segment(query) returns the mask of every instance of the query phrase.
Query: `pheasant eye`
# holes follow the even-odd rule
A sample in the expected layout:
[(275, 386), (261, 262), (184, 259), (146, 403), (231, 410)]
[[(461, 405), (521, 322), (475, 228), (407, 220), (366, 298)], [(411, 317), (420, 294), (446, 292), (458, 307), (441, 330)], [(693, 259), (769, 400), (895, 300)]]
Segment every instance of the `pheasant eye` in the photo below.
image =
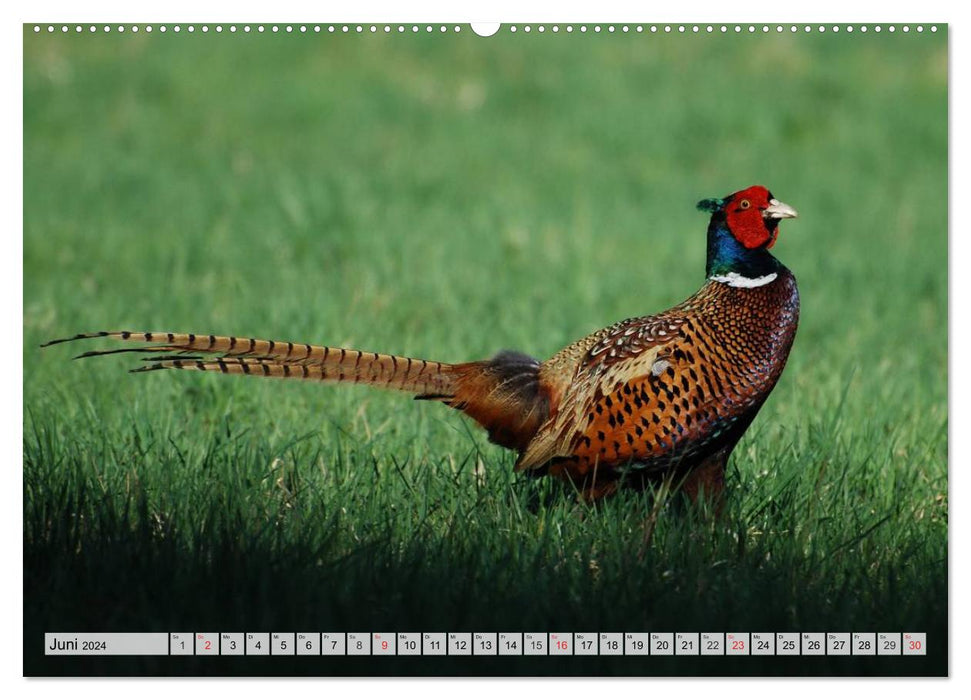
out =
[(747, 210), (751, 205), (749, 200), (745, 199), (743, 199), (739, 204), (740, 209), (745, 210)]

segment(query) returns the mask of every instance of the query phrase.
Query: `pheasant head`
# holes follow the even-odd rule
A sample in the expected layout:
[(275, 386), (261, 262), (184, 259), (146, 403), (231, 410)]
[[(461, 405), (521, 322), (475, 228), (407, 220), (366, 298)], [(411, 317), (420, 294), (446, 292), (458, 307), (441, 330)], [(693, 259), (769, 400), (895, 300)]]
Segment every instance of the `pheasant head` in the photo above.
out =
[(781, 265), (768, 251), (775, 243), (778, 233), (779, 222), (786, 218), (794, 218), (798, 215), (793, 208), (775, 198), (767, 188), (756, 185), (722, 198), (705, 199), (698, 203), (698, 209), (712, 213), (708, 231), (708, 256), (707, 273), (709, 277), (733, 275), (751, 279), (760, 278), (770, 274)]

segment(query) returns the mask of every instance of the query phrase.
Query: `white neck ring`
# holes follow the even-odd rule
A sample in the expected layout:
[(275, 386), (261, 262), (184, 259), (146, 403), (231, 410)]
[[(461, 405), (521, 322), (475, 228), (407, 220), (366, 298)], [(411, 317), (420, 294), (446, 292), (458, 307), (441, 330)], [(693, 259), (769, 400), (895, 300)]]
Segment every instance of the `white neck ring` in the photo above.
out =
[(725, 284), (732, 287), (743, 288), (757, 288), (768, 284), (774, 281), (779, 275), (774, 272), (767, 275), (755, 278), (746, 277), (736, 272), (731, 272), (725, 275), (713, 275), (709, 279), (713, 281)]

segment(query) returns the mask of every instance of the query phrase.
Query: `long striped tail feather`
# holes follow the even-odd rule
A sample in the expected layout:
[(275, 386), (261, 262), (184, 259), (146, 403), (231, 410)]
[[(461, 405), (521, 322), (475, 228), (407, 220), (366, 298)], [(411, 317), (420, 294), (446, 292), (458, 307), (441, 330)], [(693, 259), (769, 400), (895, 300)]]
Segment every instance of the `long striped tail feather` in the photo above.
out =
[(289, 342), (204, 334), (161, 332), (102, 331), (49, 341), (42, 348), (67, 342), (100, 339), (143, 344), (139, 346), (91, 350), (81, 353), (76, 360), (125, 353), (145, 354), (142, 365), (129, 371), (138, 373), (165, 370), (182, 370), (366, 385), (411, 393), (417, 398), (440, 401), (467, 414), (487, 430), (492, 441), (512, 449), (523, 450), (549, 414), (549, 400), (539, 381), (540, 362), (528, 356), (506, 351), (489, 360), (454, 364), (350, 349)]
[(359, 383), (423, 395), (441, 396), (444, 400), (452, 397), (453, 365), (420, 359), (349, 349), (290, 342), (205, 334), (157, 332), (102, 331), (49, 341), (40, 347), (46, 347), (66, 342), (101, 338), (126, 342), (150, 343), (137, 347), (90, 350), (75, 356), (79, 359), (126, 353), (144, 353), (151, 356), (142, 359), (149, 364), (130, 370), (136, 372), (171, 369), (336, 382)]

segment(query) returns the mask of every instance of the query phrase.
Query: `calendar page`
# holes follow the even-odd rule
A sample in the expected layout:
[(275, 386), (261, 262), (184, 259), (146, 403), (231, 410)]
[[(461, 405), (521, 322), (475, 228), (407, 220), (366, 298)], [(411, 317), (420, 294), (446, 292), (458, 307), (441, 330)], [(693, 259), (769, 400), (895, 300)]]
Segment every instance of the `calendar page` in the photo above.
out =
[(24, 676), (945, 676), (948, 668), (948, 27), (947, 23), (665, 23), (629, 22), (163, 22), (27, 22), (23, 27), (23, 428)]

